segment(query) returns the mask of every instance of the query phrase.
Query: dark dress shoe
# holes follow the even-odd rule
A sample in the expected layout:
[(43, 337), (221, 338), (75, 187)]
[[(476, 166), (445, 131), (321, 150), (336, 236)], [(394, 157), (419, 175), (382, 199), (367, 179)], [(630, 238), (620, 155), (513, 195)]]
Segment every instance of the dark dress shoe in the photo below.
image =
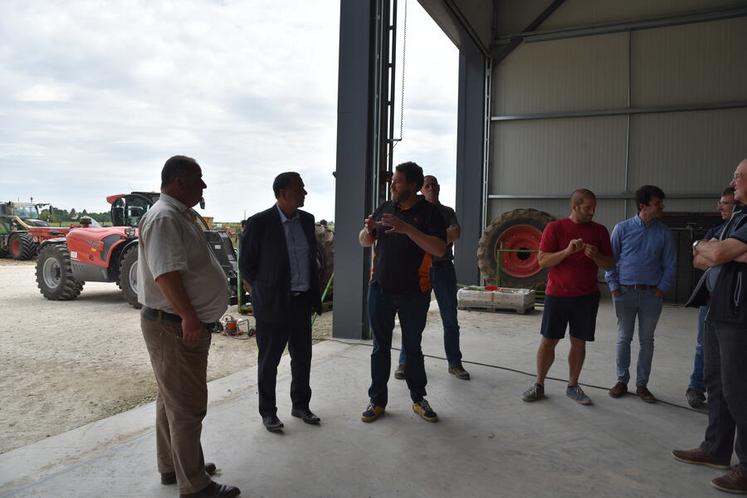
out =
[[(175, 472), (170, 472), (166, 473), (161, 473), (161, 483), (164, 485), (169, 485), (176, 484), (177, 481)], [(208, 475), (214, 475), (217, 469), (215, 464), (211, 462), (205, 463), (205, 470)]]
[(281, 432), (284, 426), (284, 424), (280, 421), (276, 415), (271, 415), (267, 416), (263, 416), (262, 421), (266, 429), (271, 432)]
[(208, 486), (199, 492), (187, 494), (180, 494), (180, 498), (232, 498), (240, 495), (241, 491), (237, 487), (219, 484), (215, 482), (211, 482)]
[(307, 408), (301, 409), (297, 409), (293, 408), (291, 412), (291, 415), (298, 418), (301, 418), (305, 423), (313, 425), (318, 425), (320, 422), (320, 418), (314, 414), (311, 410)]

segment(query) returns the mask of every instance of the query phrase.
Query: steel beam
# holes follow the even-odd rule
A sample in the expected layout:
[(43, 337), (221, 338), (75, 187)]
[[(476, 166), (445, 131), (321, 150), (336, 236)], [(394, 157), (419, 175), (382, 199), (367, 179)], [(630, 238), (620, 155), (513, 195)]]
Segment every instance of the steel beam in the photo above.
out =
[(747, 7), (714, 11), (697, 12), (685, 15), (661, 17), (652, 19), (597, 24), (542, 31), (526, 30), (521, 33), (511, 34), (500, 36), (495, 40), (497, 44), (510, 46), (517, 38), (526, 42), (536, 42), (572, 38), (629, 31), (633, 31), (673, 26), (712, 21), (747, 16)]
[[(567, 201), (569, 197), (569, 193), (564, 193), (560, 194), (489, 194), (487, 199), (494, 200), (563, 200)], [(706, 193), (700, 192), (698, 193), (666, 193), (666, 199), (684, 199), (689, 200), (712, 199), (716, 199), (720, 196), (720, 192), (710, 192)], [(630, 200), (635, 198), (635, 193), (630, 193), (608, 194), (594, 194), (598, 200)]]
[(644, 114), (652, 114), (682, 112), (699, 111), (719, 110), (743, 108), (747, 108), (747, 101), (738, 101), (734, 102), (726, 102), (716, 103), (672, 106), (640, 107), (629, 107), (623, 108), (579, 111), (520, 115), (511, 115), (493, 116), (489, 119), (494, 122), (515, 121), (538, 120), (595, 117)]
[[(565, 0), (553, 0), (553, 2), (546, 8), (525, 28), (524, 32), (533, 32), (565, 2)], [(522, 35), (517, 35), (517, 36), (510, 38), (503, 47), (499, 48), (497, 52), (493, 56), (493, 63), (498, 64), (503, 60), (521, 44), (524, 39)]]

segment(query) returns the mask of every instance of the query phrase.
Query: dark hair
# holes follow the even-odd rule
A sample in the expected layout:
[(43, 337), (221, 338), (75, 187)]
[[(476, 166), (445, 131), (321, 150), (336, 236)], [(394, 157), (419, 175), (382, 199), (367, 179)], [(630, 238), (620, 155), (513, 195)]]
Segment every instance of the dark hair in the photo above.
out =
[(644, 185), (637, 190), (635, 194), (637, 204), (639, 208), (641, 204), (648, 205), (654, 197), (664, 200), (666, 197), (663, 191), (659, 187), (651, 185)]
[(273, 188), (274, 194), (276, 199), (279, 198), (279, 194), (280, 190), (288, 188), (290, 185), (292, 178), (296, 177), (300, 178), (299, 173), (295, 172), (284, 172), (278, 175), (277, 175), (273, 182)]
[(728, 187), (727, 187), (723, 190), (721, 195), (724, 196), (734, 196), (735, 194), (735, 188), (730, 186)]
[(395, 168), (396, 171), (404, 174), (406, 179), (408, 183), (416, 183), (416, 191), (420, 191), (424, 183), (424, 177), (422, 168), (414, 162), (407, 162), (397, 165)]
[(161, 172), (161, 188), (164, 188), (176, 179), (182, 177), (187, 173), (191, 171), (195, 166), (199, 167), (199, 165), (195, 159), (181, 155), (176, 155), (167, 160)]

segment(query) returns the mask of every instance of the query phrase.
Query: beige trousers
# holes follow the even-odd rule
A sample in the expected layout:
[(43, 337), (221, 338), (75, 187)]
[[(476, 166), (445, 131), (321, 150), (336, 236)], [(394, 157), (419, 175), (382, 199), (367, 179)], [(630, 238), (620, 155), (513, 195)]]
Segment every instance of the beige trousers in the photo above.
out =
[(204, 468), (205, 464), (200, 441), (203, 420), (207, 410), (207, 390), (206, 375), (208, 355), (211, 342), (211, 333), (204, 329), (202, 338), (193, 343), (187, 343), (177, 336), (181, 331), (180, 323), (172, 321), (150, 320), (141, 317), (141, 327), (158, 387), (156, 402), (156, 438), (158, 469), (160, 473), (175, 472), (180, 494), (186, 494), (198, 492), (210, 484), (211, 480)]

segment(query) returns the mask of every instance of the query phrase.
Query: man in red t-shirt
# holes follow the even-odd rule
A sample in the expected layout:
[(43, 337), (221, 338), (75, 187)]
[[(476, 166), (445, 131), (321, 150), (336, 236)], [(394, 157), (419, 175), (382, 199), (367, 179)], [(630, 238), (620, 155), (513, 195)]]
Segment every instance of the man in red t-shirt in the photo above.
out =
[(537, 377), (535, 385), (523, 393), (523, 401), (530, 402), (544, 399), (544, 380), (554, 360), (556, 344), (563, 338), (568, 326), (571, 344), (568, 360), (569, 364), (569, 379), (566, 395), (580, 404), (589, 405), (593, 403), (578, 385), (578, 379), (584, 362), (586, 342), (594, 340), (594, 336), (599, 299), (597, 276), (599, 269), (609, 269), (615, 266), (608, 230), (603, 226), (592, 221), (596, 207), (596, 196), (589, 189), (577, 189), (570, 198), (571, 212), (567, 218), (549, 223), (543, 231), (538, 260), (541, 267), (550, 269), (547, 283), (541, 332), (542, 338), (537, 354)]

